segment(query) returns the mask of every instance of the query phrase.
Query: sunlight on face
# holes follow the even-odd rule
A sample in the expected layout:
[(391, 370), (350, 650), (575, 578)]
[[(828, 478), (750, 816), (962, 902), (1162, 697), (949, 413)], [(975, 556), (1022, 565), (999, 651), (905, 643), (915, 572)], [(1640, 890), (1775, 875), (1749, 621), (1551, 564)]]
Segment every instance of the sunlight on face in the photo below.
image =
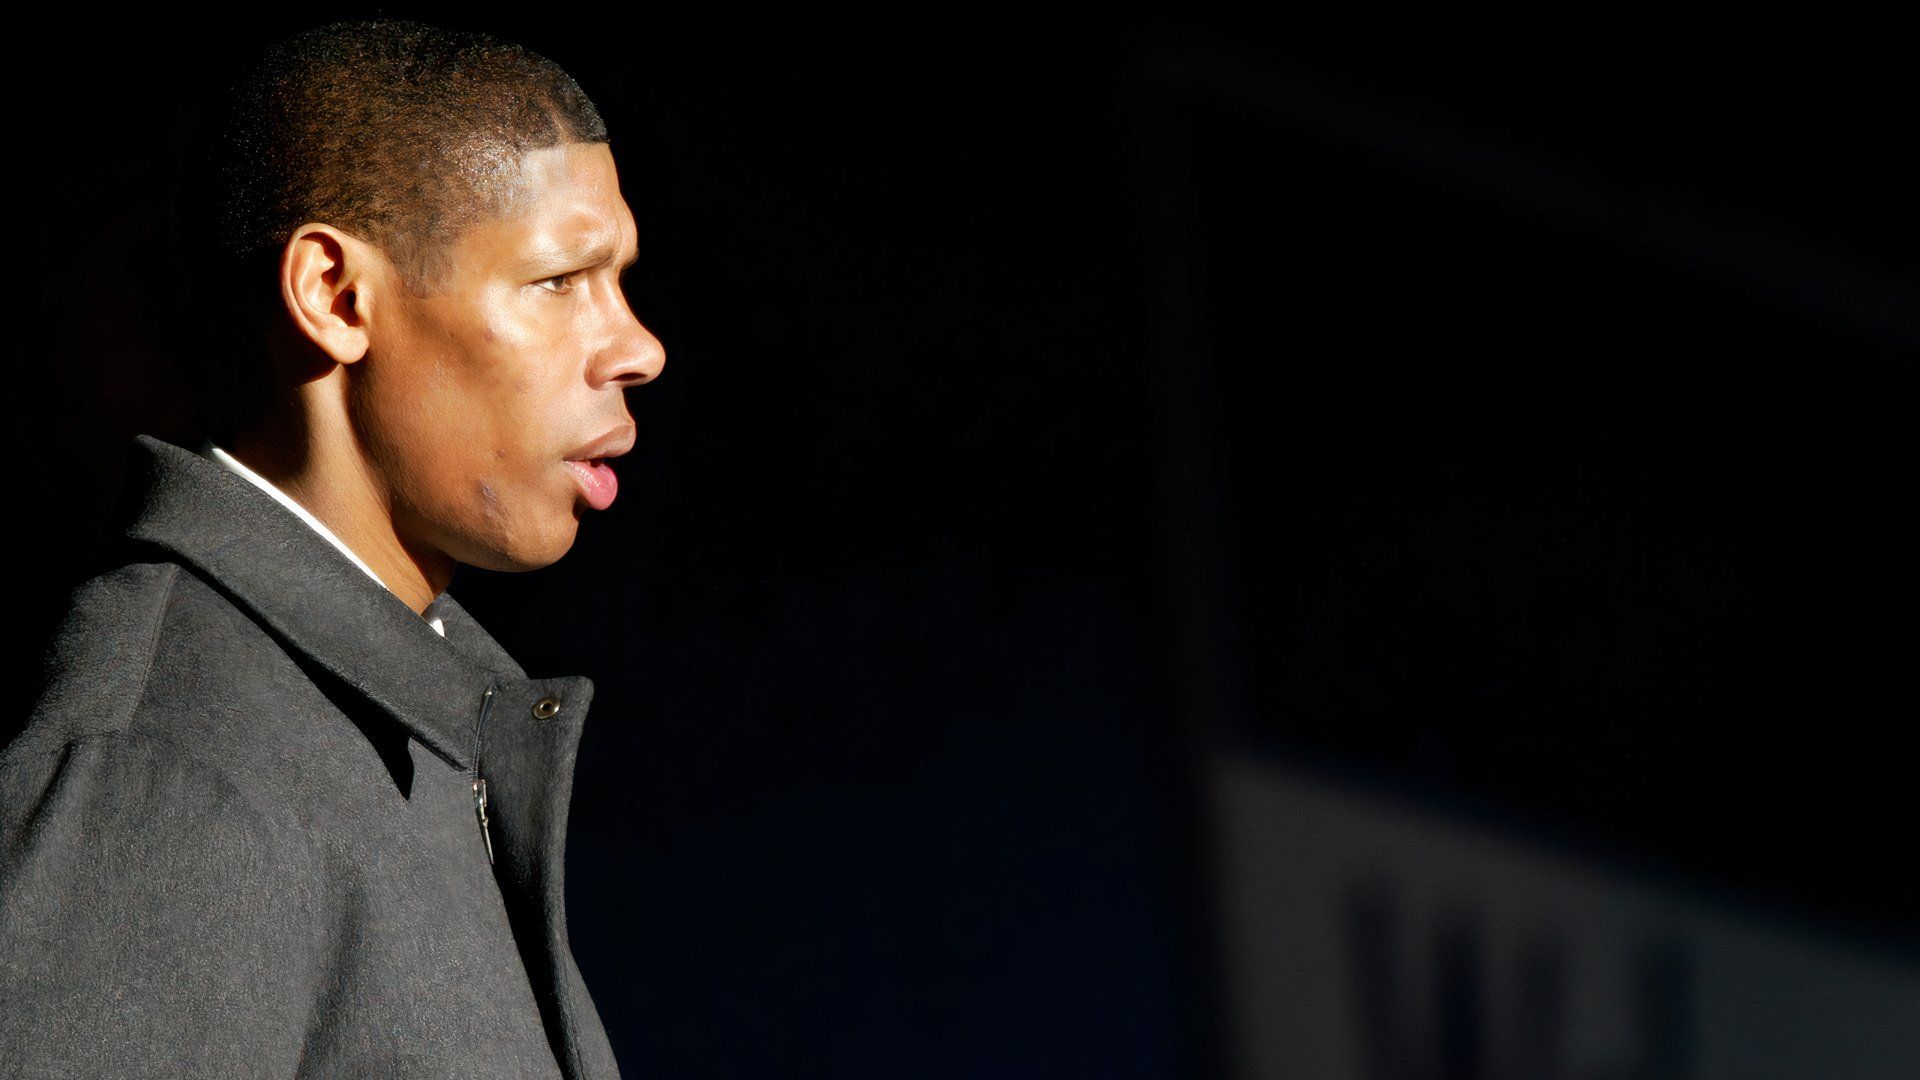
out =
[(352, 419), (389, 494), (396, 529), (406, 540), (443, 551), (462, 563), (497, 570), (529, 570), (550, 564), (569, 551), (588, 503), (569, 457), (609, 433), (633, 427), (622, 390), (655, 379), (664, 364), (664, 348), (629, 310), (619, 276), (638, 256), (634, 219), (619, 190), (613, 158), (605, 143), (573, 143), (525, 153), (506, 216), (473, 224), (448, 253), (453, 265), (441, 294), (422, 298), (393, 287), (382, 292), (386, 307), (372, 317), (363, 375), (352, 383)]

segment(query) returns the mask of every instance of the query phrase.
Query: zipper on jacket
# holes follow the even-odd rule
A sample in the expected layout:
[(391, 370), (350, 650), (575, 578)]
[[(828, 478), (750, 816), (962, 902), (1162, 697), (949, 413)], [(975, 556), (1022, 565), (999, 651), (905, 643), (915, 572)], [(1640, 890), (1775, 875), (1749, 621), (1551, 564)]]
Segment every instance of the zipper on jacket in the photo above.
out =
[(476, 728), (473, 758), (474, 762), (471, 783), (476, 814), (487, 852), (490, 866), (495, 863), (486, 813), (487, 803), (487, 791), (486, 780), (480, 775), (480, 752), (482, 744), (482, 732), (495, 692), (495, 687), (489, 686), (483, 697), (483, 706)]
[(494, 861), (486, 813), (487, 800), (486, 789), (486, 782), (484, 778), (475, 778), (473, 782), (473, 787), (476, 811), (491, 866)]

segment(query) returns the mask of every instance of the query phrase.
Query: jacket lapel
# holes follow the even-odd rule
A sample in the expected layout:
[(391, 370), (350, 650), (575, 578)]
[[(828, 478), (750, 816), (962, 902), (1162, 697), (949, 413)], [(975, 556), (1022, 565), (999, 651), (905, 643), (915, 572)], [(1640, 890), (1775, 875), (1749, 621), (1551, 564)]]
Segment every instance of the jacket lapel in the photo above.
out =
[(477, 720), (486, 690), (497, 674), (524, 679), (524, 673), (457, 603), (447, 603), (449, 638), (442, 638), (415, 612), (264, 491), (195, 452), (142, 433), (134, 439), (130, 490), (135, 494), (132, 521), (121, 534), (128, 540), (156, 545), (230, 595), (290, 644), (386, 711), (424, 745), (456, 769), (472, 767)]

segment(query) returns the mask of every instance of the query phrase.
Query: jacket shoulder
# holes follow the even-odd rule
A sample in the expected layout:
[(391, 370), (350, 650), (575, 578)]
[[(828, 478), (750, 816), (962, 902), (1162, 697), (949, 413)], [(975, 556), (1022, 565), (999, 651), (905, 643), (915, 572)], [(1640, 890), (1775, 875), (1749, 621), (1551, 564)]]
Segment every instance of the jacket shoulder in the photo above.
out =
[(124, 734), (131, 724), (150, 677), (166, 615), (184, 571), (177, 563), (159, 561), (127, 563), (83, 581), (68, 594), (65, 611), (41, 655), (38, 689), (27, 725), (0, 756), (0, 769), (21, 755), (60, 746), (88, 735)]
[[(0, 755), (0, 878), (16, 877), (25, 852), (47, 844), (59, 851), (90, 851), (111, 832), (119, 841), (149, 843), (155, 818), (195, 823), (174, 847), (188, 851), (190, 840), (274, 850), (284, 865), (305, 857), (309, 846), (280, 805), (265, 802), (229, 744), (199, 737), (204, 727), (172, 704), (182, 687), (190, 691), (209, 685), (194, 667), (245, 667), (223, 659), (217, 643), (246, 636), (240, 625), (252, 625), (216, 590), (178, 562), (126, 563), (82, 582), (69, 593), (67, 608), (42, 656), (39, 693), (25, 729)], [(104, 830), (95, 835), (64, 834), (75, 827)]]
[(21, 756), (45, 757), (78, 740), (94, 737), (137, 737), (142, 743), (195, 757), (247, 784), (263, 782), (255, 767), (290, 756), (313, 733), (311, 720), (331, 714), (331, 703), (302, 662), (225, 591), (190, 566), (170, 561), (127, 563), (83, 583), (70, 594), (67, 610), (44, 654), (38, 694), (24, 731), (0, 756), (0, 769)]

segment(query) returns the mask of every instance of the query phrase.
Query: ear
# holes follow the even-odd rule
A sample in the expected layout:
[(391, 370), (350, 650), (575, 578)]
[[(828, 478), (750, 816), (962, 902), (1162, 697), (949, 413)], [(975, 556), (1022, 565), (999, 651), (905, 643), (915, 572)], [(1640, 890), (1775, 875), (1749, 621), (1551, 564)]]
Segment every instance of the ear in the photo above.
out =
[(297, 330), (337, 363), (353, 363), (365, 355), (369, 344), (369, 319), (383, 261), (371, 246), (327, 224), (314, 222), (296, 228), (282, 252), (280, 279), (283, 301)]

